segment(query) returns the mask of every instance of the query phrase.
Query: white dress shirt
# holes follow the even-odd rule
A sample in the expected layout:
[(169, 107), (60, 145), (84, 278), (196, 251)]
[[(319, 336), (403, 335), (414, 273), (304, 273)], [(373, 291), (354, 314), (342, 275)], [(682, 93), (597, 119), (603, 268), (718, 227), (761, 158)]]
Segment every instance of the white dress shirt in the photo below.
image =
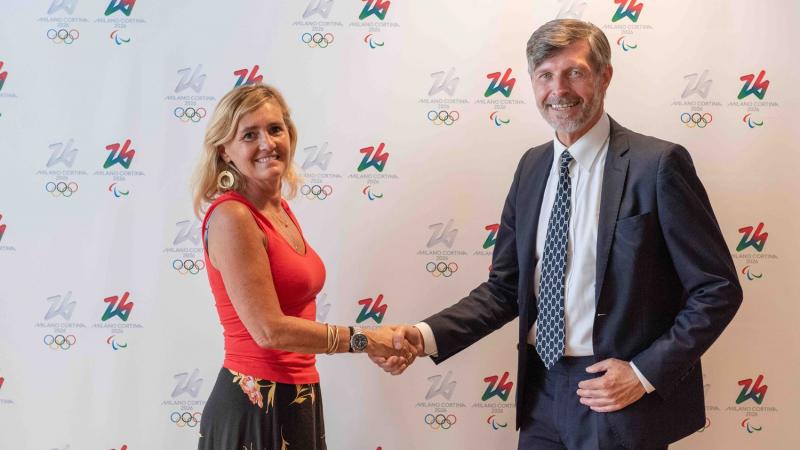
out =
[[(589, 356), (594, 354), (592, 338), (596, 310), (595, 297), (597, 235), (604, 170), (610, 135), (610, 119), (604, 113), (595, 125), (567, 149), (559, 140), (557, 136), (553, 140), (553, 161), (543, 196), (536, 236), (536, 263), (534, 275), (534, 290), (539, 298), (542, 260), (549, 220), (558, 187), (560, 156), (565, 149), (575, 158), (568, 164), (571, 181), (571, 215), (569, 227), (565, 281), (565, 356)], [(423, 322), (416, 325), (424, 337), (426, 354), (436, 354), (437, 350), (434, 336), (430, 326)], [(654, 387), (648, 382), (632, 362), (632, 368), (648, 393), (654, 391)], [(535, 322), (529, 331), (527, 342), (535, 346), (536, 326)]]

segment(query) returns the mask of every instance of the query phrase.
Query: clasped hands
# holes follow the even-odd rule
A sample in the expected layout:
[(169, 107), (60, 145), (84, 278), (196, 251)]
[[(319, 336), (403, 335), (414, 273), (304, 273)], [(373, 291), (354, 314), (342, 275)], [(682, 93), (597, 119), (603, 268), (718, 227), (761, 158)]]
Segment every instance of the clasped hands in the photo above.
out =
[(370, 359), (385, 371), (397, 376), (413, 363), (417, 356), (424, 355), (424, 343), (420, 331), (415, 327), (408, 325), (391, 325), (365, 331), (369, 341), (366, 351)]

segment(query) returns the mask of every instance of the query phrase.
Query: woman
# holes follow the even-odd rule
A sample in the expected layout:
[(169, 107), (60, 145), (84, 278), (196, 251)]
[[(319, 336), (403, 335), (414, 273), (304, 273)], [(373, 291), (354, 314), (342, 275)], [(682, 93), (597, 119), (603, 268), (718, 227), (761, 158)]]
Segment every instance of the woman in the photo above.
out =
[(299, 180), (292, 162), (297, 142), (297, 132), (284, 99), (274, 88), (260, 84), (235, 88), (221, 99), (206, 131), (203, 154), (196, 176), (194, 206), (197, 216), (205, 208), (203, 235), (207, 272), (224, 332), (225, 358), (216, 383), (203, 412), (200, 429), (199, 449), (316, 449), (326, 448), (319, 380), (314, 354), (365, 351), (372, 356), (401, 356), (412, 360), (415, 354), (408, 346), (399, 352), (392, 348), (392, 335), (389, 329), (363, 330), (317, 323), (315, 297), (324, 285), (325, 271), (322, 261), (305, 240), (298, 224), (282, 194), (293, 197)]

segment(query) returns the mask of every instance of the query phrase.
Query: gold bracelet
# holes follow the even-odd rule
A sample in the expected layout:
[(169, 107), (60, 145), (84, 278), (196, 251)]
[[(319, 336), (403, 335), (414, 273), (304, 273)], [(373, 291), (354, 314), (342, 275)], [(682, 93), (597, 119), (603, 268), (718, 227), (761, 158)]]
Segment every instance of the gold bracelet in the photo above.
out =
[(333, 327), (334, 331), (334, 335), (333, 344), (329, 350), (329, 354), (333, 355), (332, 354), (336, 353), (337, 350), (339, 345), (339, 327), (334, 325)]
[(327, 354), (331, 354), (329, 351), (332, 345), (333, 341), (333, 331), (331, 325), (327, 323), (325, 323), (326, 327), (327, 341), (327, 345), (325, 353)]

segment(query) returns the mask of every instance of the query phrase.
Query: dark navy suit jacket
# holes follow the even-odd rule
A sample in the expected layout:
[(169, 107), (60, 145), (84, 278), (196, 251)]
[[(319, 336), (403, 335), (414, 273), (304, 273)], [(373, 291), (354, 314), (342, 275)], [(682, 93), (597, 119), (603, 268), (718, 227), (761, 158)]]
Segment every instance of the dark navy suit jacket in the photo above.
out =
[[(593, 349), (598, 360), (612, 357), (633, 362), (656, 390), (618, 412), (606, 413), (608, 424), (627, 448), (669, 444), (703, 427), (705, 419), (700, 358), (731, 321), (743, 298), (737, 273), (706, 194), (687, 151), (679, 145), (635, 133), (611, 120), (610, 141), (604, 172), (597, 240), (596, 285), (596, 314), (593, 330)], [(553, 142), (529, 149), (521, 158), (503, 209), (489, 278), (458, 303), (424, 320), (432, 328), (438, 348), (437, 365), (518, 316), (520, 320), (517, 389), (517, 429), (529, 410), (524, 394), (532, 375), (526, 343), (528, 332), (538, 315), (533, 278), (536, 256), (537, 229), (544, 190), (553, 159)]]

